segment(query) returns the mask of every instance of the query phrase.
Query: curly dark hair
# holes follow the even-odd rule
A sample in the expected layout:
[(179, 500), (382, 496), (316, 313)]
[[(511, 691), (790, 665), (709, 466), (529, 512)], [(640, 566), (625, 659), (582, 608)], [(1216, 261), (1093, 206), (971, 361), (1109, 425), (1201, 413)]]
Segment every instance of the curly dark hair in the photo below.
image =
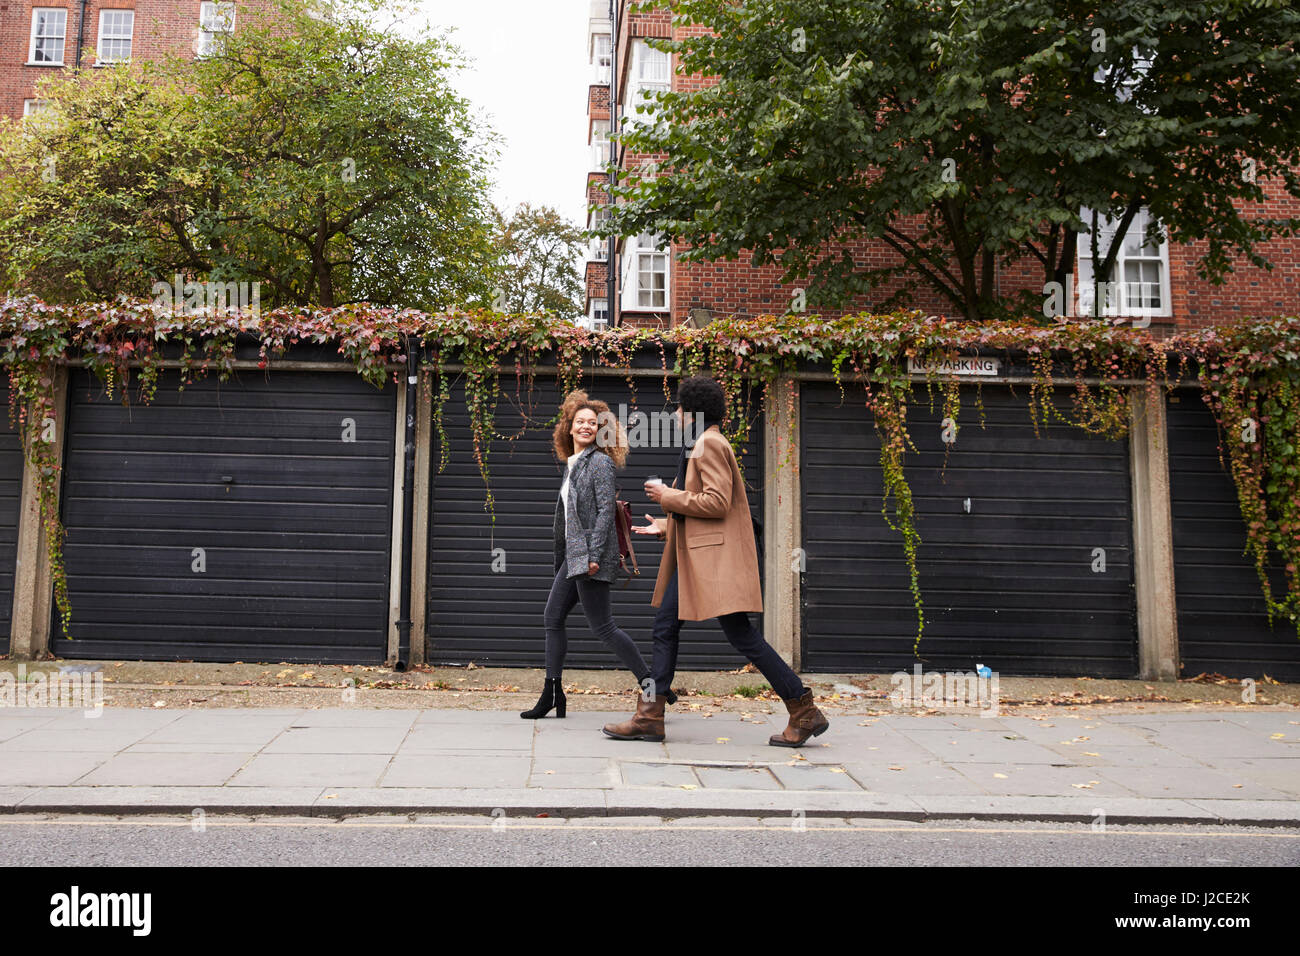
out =
[(708, 376), (692, 376), (681, 381), (678, 388), (678, 401), (684, 413), (701, 413), (706, 420), (721, 422), (726, 414), (727, 405), (725, 393), (720, 385)]

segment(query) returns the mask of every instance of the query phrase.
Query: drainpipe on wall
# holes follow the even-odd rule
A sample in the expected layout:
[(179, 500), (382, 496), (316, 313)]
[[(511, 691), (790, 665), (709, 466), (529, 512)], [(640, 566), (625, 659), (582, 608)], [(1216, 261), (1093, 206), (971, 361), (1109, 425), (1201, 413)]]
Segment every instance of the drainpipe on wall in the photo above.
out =
[(84, 25), (87, 2), (87, 0), (80, 0), (78, 19), (77, 39), (74, 62), (74, 70), (79, 70), (82, 53), (82, 46), (84, 38)]
[(403, 497), (399, 618), (396, 623), (398, 634), (398, 647), (394, 670), (406, 671), (410, 659), (411, 617), (411, 599), (412, 549), (414, 516), (415, 452), (415, 431), (419, 368), (423, 352), (423, 346), (416, 347), (413, 336), (407, 335), (405, 425), (403, 456)]
[[(618, 14), (619, 0), (610, 0), (611, 44), (610, 105), (610, 144), (609, 203), (614, 203), (613, 188), (617, 181), (618, 146), (615, 136), (619, 129), (618, 75), (618, 58), (617, 47), (619, 35)], [(610, 328), (620, 323), (617, 317), (616, 236), (610, 235), (607, 261), (607, 321)], [(611, 216), (614, 211), (611, 204)]]

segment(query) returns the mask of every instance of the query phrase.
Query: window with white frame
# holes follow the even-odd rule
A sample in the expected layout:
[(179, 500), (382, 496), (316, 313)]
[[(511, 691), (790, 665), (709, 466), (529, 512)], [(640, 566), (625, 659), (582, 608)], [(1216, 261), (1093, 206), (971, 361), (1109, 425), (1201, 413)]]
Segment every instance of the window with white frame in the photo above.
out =
[(651, 237), (643, 236), (639, 242), (636, 254), (637, 292), (637, 305), (641, 308), (663, 309), (667, 304), (668, 254), (656, 248)]
[[(1095, 277), (1092, 255), (1092, 235), (1083, 233), (1078, 236), (1079, 314), (1084, 316), (1096, 314), (1110, 316), (1154, 316), (1170, 314), (1169, 272), (1167, 243), (1162, 236), (1160, 242), (1152, 242), (1146, 235), (1152, 221), (1148, 211), (1142, 208), (1136, 215), (1120, 241), (1110, 281), (1102, 286)], [(1104, 259), (1114, 239), (1119, 223), (1106, 217), (1097, 216), (1097, 255)], [(1092, 212), (1086, 209), (1080, 214), (1083, 221), (1092, 227)]]
[(591, 327), (597, 329), (607, 326), (609, 317), (608, 302), (607, 298), (592, 298), (590, 301), (589, 318), (591, 323)]
[(24, 99), (23, 112), (23, 117), (27, 118), (37, 114), (46, 105), (46, 101), (38, 98), (30, 98)]
[(651, 100), (651, 95), (657, 91), (666, 91), (670, 89), (671, 71), (671, 55), (665, 51), (653, 49), (643, 40), (636, 40), (632, 50), (632, 73), (633, 81), (630, 104), (625, 116), (625, 121), (631, 123), (645, 122), (645, 114), (638, 114), (637, 108)]
[(218, 2), (201, 2), (199, 34), (195, 55), (204, 56), (220, 53), (223, 48), (225, 36), (233, 33), (235, 24), (235, 3), (224, 0)]
[(638, 77), (642, 83), (646, 85), (667, 87), (670, 81), (670, 53), (650, 47), (644, 40), (637, 45), (640, 55), (640, 61)]
[[(609, 238), (591, 237), (588, 246), (588, 257), (595, 260), (603, 260), (607, 258)], [(588, 229), (593, 230), (608, 220), (611, 214), (608, 204), (596, 207), (589, 215)]]
[(587, 239), (586, 252), (586, 259), (596, 261), (606, 261), (608, 258), (609, 242), (609, 237), (600, 237), (592, 236)]
[(600, 69), (608, 70), (611, 65), (611, 34), (593, 34), (591, 61), (592, 65)]
[(608, 120), (594, 120), (592, 123), (590, 153), (591, 170), (601, 170), (609, 161), (609, 132), (610, 124)]
[(134, 10), (104, 10), (100, 11), (99, 37), (97, 47), (97, 63), (124, 62), (130, 60), (132, 43), (134, 15)]
[(623, 240), (623, 249), (618, 262), (622, 289), (620, 307), (621, 311), (664, 310), (668, 309), (670, 256), (666, 244), (662, 242), (662, 237), (643, 233)]
[(67, 22), (67, 10), (60, 8), (46, 8), (38, 7), (33, 10), (28, 64), (39, 65), (63, 65)]

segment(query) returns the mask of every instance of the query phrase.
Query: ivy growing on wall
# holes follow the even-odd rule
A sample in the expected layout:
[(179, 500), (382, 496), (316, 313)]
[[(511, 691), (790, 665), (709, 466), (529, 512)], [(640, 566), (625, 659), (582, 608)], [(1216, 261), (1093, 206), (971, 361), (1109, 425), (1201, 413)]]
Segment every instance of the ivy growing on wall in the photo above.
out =
[[(463, 381), (474, 457), (485, 487), (485, 509), (492, 511), (490, 458), (498, 399), (511, 376), (517, 389), (532, 389), (539, 367), (554, 365), (562, 392), (579, 386), (589, 364), (623, 370), (634, 389), (633, 359), (657, 352), (665, 398), (675, 376), (707, 371), (720, 381), (729, 399), (728, 437), (737, 444), (747, 439), (754, 408), (780, 400), (790, 429), (798, 420), (795, 389), (775, 391), (778, 381), (810, 367), (827, 370), (840, 387), (855, 385), (879, 438), (885, 520), (901, 535), (920, 639), (925, 622), (916, 555), (920, 543), (905, 462), (913, 445), (906, 421), (914, 387), (908, 360), (926, 368), (926, 391), (956, 425), (961, 407), (961, 382), (934, 373), (936, 361), (955, 354), (1016, 357), (1030, 366), (1027, 401), (1034, 429), (1056, 420), (1114, 440), (1126, 436), (1130, 424), (1130, 381), (1144, 380), (1151, 400), (1194, 373), (1218, 422), (1270, 616), (1291, 620), (1300, 631), (1300, 435), (1300, 317), (1277, 317), (1166, 337), (1117, 321), (996, 322), (975, 324), (912, 312), (827, 319), (806, 315), (720, 320), (700, 329), (678, 327), (662, 331), (624, 328), (595, 332), (544, 316), (476, 312), (440, 314), (352, 305), (326, 310), (284, 308), (255, 317), (228, 313), (172, 314), (143, 302), (52, 305), (25, 297), (0, 304), (0, 360), (9, 376), (11, 416), (40, 482), (40, 505), (54, 581), (54, 597), (66, 630), (71, 613), (62, 561), (58, 500), (60, 436), (54, 434), (57, 368), (79, 360), (97, 375), (111, 395), (151, 399), (165, 358), (179, 365), (182, 387), (205, 375), (229, 376), (235, 367), (237, 337), (258, 341), (259, 367), (271, 373), (290, 347), (302, 343), (332, 344), (366, 381), (380, 387), (412, 363), (407, 345), (419, 343), (442, 471), (452, 454), (443, 418), (455, 377)], [(1274, 594), (1265, 572), (1275, 553), (1286, 570), (1287, 594)], [(1055, 391), (1069, 387), (1072, 402), (1056, 401)], [(787, 446), (781, 467), (796, 467)]]

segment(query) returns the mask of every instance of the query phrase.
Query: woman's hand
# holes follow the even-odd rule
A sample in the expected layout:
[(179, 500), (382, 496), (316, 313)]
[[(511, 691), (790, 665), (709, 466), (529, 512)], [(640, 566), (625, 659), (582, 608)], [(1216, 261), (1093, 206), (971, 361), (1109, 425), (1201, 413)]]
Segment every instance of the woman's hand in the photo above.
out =
[(632, 529), (634, 533), (642, 535), (653, 535), (659, 537), (663, 537), (666, 533), (665, 529), (666, 523), (666, 519), (657, 519), (647, 514), (645, 516), (648, 524), (644, 526), (636, 526)]
[(599, 569), (599, 564), (593, 560), (589, 562), (588, 574), (589, 576), (597, 573)]

